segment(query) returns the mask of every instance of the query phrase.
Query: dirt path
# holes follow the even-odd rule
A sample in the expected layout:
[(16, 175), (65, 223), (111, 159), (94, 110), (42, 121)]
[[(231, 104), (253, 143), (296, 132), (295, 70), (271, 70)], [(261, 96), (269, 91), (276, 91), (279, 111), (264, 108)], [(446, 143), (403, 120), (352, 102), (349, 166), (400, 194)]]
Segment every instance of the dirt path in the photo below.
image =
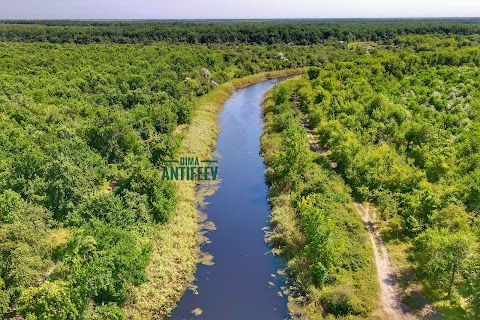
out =
[(48, 268), (47, 270), (42, 276), (39, 280), (37, 280), (35, 284), (37, 287), (43, 284), (46, 280), (53, 272), (56, 268), (58, 264), (59, 263), (55, 263), (55, 264)]
[[(380, 297), (381, 305), (387, 319), (406, 319), (404, 320), (417, 319), (414, 315), (410, 313), (406, 305), (401, 302), (398, 283), (395, 275), (392, 271), (390, 265), (390, 261), (387, 250), (382, 237), (377, 227), (375, 220), (369, 213), (369, 208), (364, 206), (352, 198), (352, 200), (358, 213), (361, 217), (369, 234), (374, 253), (377, 272), (377, 277), (380, 287)], [(302, 122), (307, 132), (311, 147), (318, 153), (327, 153), (317, 142), (310, 128), (308, 119)], [(329, 160), (330, 166), (337, 172), (337, 164)], [(299, 106), (297, 98), (294, 96), (294, 103), (297, 110)]]
[(390, 261), (387, 250), (375, 221), (369, 213), (369, 208), (364, 206), (360, 203), (352, 199), (356, 209), (363, 221), (369, 233), (374, 253), (377, 272), (377, 276), (380, 286), (380, 296), (381, 304), (383, 309), (390, 319), (416, 319), (413, 315), (409, 314), (408, 309), (401, 301), (399, 293), (399, 289), (395, 274), (392, 271), (390, 267)]

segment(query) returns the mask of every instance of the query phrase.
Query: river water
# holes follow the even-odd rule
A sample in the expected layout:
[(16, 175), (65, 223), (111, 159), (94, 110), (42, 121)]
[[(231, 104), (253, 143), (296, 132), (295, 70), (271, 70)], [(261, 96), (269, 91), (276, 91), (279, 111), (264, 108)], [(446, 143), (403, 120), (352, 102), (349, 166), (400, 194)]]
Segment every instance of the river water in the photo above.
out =
[(287, 300), (281, 288), (284, 284), (283, 277), (277, 272), (284, 267), (280, 258), (273, 255), (264, 240), (265, 233), (264, 227), (268, 225), (268, 217), (270, 210), (267, 200), (267, 186), (264, 179), (265, 166), (259, 153), (263, 122), (261, 109), (262, 95), (282, 79), (272, 79), (247, 87), (236, 92), (228, 99), (220, 116), (221, 131), (218, 138), (216, 151), (219, 169), (220, 186), (214, 194), (205, 198), (208, 203), (202, 210), (215, 225), (216, 229), (206, 234), (210, 241), (202, 245), (202, 250), (213, 255), (213, 265), (198, 264), (195, 284), (197, 293), (188, 289), (172, 314), (172, 319), (241, 320), (277, 320), (288, 319)]

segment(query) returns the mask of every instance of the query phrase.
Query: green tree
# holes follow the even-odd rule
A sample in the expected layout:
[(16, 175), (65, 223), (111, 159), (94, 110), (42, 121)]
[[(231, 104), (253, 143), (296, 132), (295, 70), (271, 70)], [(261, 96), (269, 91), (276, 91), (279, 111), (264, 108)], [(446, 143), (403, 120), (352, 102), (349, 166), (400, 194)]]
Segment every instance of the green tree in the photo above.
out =
[(416, 238), (415, 242), (416, 248), (416, 258), (419, 264), (419, 269), (434, 286), (442, 291), (446, 292), (450, 297), (456, 281), (459, 275), (469, 268), (467, 264), (474, 252), (474, 236), (470, 233), (465, 231), (461, 231), (453, 233), (447, 229), (429, 229)]
[(117, 305), (113, 303), (107, 303), (109, 304), (104, 304), (96, 306), (92, 309), (87, 311), (84, 317), (89, 320), (127, 320), (127, 317), (121, 308)]
[(78, 316), (78, 311), (70, 295), (71, 289), (66, 282), (59, 280), (52, 282), (47, 281), (38, 287), (32, 287), (23, 291), (18, 301), (18, 310), (22, 315), (27, 316), (32, 315), (36, 316), (38, 320), (49, 320), (53, 319), (60, 320), (65, 320), (76, 319)]
[(323, 286), (333, 262), (334, 258), (333, 253), (333, 242), (331, 238), (332, 229), (331, 214), (328, 210), (315, 207), (315, 202), (312, 202), (308, 197), (303, 199), (299, 205), (299, 209), (302, 219), (302, 223), (308, 242), (304, 249), (305, 254), (311, 262), (310, 268), (315, 284), (320, 287)]
[(22, 197), (18, 194), (10, 189), (0, 194), (0, 223), (10, 223), (19, 218), (18, 217), (19, 209), (22, 203)]
[(276, 162), (276, 168), (280, 180), (286, 182), (287, 187), (294, 188), (300, 183), (303, 174), (306, 170), (309, 162), (310, 147), (305, 133), (305, 129), (301, 126), (296, 124), (291, 124), (282, 134), (282, 143), (280, 149), (280, 153)]
[(318, 78), (320, 73), (321, 69), (317, 67), (312, 67), (308, 69), (307, 73), (309, 77), (310, 80), (314, 80)]

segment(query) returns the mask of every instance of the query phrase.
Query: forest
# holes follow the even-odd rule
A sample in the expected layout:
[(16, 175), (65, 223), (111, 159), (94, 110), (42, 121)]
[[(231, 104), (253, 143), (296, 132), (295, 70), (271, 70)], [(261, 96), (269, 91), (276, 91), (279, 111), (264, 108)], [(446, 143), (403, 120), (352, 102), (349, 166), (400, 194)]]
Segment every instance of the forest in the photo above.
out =
[[(120, 308), (130, 297), (130, 287), (143, 283), (146, 278), (146, 269), (151, 257), (155, 226), (164, 224), (173, 214), (177, 201), (174, 188), (170, 181), (163, 181), (158, 173), (163, 159), (175, 157), (184, 133), (176, 129), (189, 124), (194, 110), (196, 98), (214, 89), (219, 83), (259, 72), (314, 64), (324, 57), (324, 49), (314, 52), (300, 47), (222, 46), (177, 46), (89, 45), (34, 43), (2, 43), (0, 51), (0, 145), (1, 178), (0, 183), (0, 312), (8, 318), (23, 315), (29, 319), (51, 319), (52, 313), (59, 319), (125, 319), (125, 314)], [(288, 57), (289, 61), (277, 59), (279, 49)]]
[(356, 217), (350, 198), (351, 189), (330, 168), (326, 159), (318, 156), (311, 148), (298, 110), (293, 109), (290, 100), (295, 88), (294, 80), (290, 80), (274, 89), (265, 101), (265, 118), (266, 128), (262, 137), (262, 152), (267, 166), (266, 179), (270, 187), (269, 191), (272, 208), (270, 219), (274, 231), (268, 240), (287, 262), (289, 273), (292, 278), (295, 307), (290, 309), (301, 315), (300, 319), (321, 319), (321, 314), (326, 314), (338, 319), (351, 315), (366, 317), (378, 308), (378, 302), (368, 297), (378, 296), (378, 286), (373, 271), (375, 267), (371, 258), (372, 248), (361, 220)]
[[(479, 43), (478, 19), (432, 20), (231, 21), (137, 22), (65, 21), (2, 21), (0, 30), (0, 318), (49, 319), (126, 319), (125, 306), (131, 302), (133, 289), (148, 283), (148, 271), (164, 227), (171, 221), (182, 200), (173, 182), (161, 179), (162, 160), (176, 158), (202, 98), (239, 78), (264, 72), (312, 67), (301, 79), (287, 82), (272, 91), (265, 117), (267, 125), (263, 143), (273, 213), (271, 222), (278, 232), (269, 240), (284, 249), (282, 253), (298, 291), (298, 299), (311, 313), (325, 312), (335, 316), (355, 315), (366, 317), (378, 306), (369, 296), (378, 289), (372, 274), (371, 250), (361, 221), (353, 217), (350, 194), (377, 207), (388, 246), (405, 270), (415, 269), (412, 282), (422, 284), (422, 290), (440, 312), (460, 314), (473, 320), (480, 309), (479, 210), (480, 202)], [(330, 171), (327, 160), (311, 151), (300, 119), (307, 117), (318, 141), (332, 153), (328, 157), (338, 164), (338, 174)], [(165, 314), (177, 303), (173, 294), (161, 298), (168, 301)], [(293, 109), (292, 95), (297, 94), (301, 111)]]
[[(321, 310), (336, 315), (361, 314), (364, 310), (357, 300), (358, 295), (336, 289), (345, 299), (330, 300), (331, 288), (349, 282), (338, 276), (338, 265), (352, 261), (361, 273), (361, 249), (347, 250), (349, 241), (335, 235), (340, 221), (345, 219), (348, 208), (338, 208), (340, 203), (352, 203), (345, 194), (351, 193), (357, 201), (374, 204), (382, 235), (401, 276), (402, 301), (414, 309), (415, 298), (407, 294), (418, 285), (437, 311), (447, 319), (477, 319), (480, 315), (480, 219), (480, 174), (479, 168), (480, 150), (479, 57), (478, 36), (467, 37), (425, 36), (411, 35), (393, 39), (403, 49), (365, 48), (362, 56), (311, 68), (301, 79), (284, 83), (272, 91), (271, 103), (267, 101), (265, 112), (267, 125), (263, 142), (272, 206), (272, 222), (276, 228), (276, 241), (281, 241), (298, 287), (305, 292), (310, 302), (319, 300), (316, 291), (320, 290)], [(320, 145), (328, 151), (324, 155), (312, 155), (302, 122), (306, 120)], [(344, 258), (340, 248), (355, 253), (351, 261)], [(335, 171), (330, 168), (328, 161), (335, 162)], [(299, 101), (295, 109), (294, 97)], [(312, 284), (317, 290), (308, 289)], [(332, 307), (332, 301), (340, 301)]]
[(321, 44), (338, 41), (377, 41), (383, 43), (389, 43), (398, 36), (412, 34), (472, 35), (480, 33), (479, 18), (445, 19), (431, 19), (330, 19), (318, 20), (314, 19), (306, 20), (242, 20), (170, 21), (60, 21), (18, 21), (12, 20), (0, 21), (0, 41), (67, 43), (84, 44), (110, 42), (124, 44), (142, 43), (147, 44), (158, 42), (198, 44), (225, 43), (266, 44), (283, 44), (306, 45)]

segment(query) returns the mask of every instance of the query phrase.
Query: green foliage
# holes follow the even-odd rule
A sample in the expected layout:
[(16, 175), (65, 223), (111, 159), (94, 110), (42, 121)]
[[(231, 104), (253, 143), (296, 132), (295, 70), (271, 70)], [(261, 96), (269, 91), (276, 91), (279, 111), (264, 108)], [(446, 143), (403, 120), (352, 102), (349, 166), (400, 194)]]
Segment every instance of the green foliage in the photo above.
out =
[(307, 156), (309, 149), (308, 141), (304, 133), (304, 128), (297, 124), (292, 123), (282, 132), (282, 142), (280, 152), (275, 162), (275, 169), (278, 173), (278, 180), (287, 184), (286, 188), (293, 187), (299, 184), (302, 176), (305, 171), (310, 160)]
[(98, 219), (108, 224), (126, 228), (133, 226), (136, 222), (135, 212), (126, 209), (123, 204), (121, 198), (111, 193), (98, 193), (85, 200), (85, 201), (78, 209), (78, 210), (72, 219), (78, 219), (81, 221), (71, 221), (81, 226), (86, 221), (90, 221), (94, 219)]
[(307, 72), (308, 76), (310, 80), (314, 80), (318, 78), (320, 74), (320, 68), (316, 67), (311, 67), (313, 68), (309, 68), (309, 70)]
[(322, 287), (328, 275), (328, 272), (332, 265), (334, 260), (333, 247), (332, 248), (333, 242), (331, 238), (332, 227), (331, 216), (330, 212), (315, 207), (316, 203), (315, 201), (309, 201), (310, 197), (302, 199), (298, 209), (300, 211), (302, 224), (304, 229), (304, 233), (307, 239), (307, 244), (304, 249), (307, 257), (312, 263), (310, 267), (313, 279), (316, 285)]
[(4, 282), (0, 277), (0, 314), (3, 314), (7, 312), (10, 304), (10, 296), (9, 292), (5, 290), (4, 286)]
[[(319, 156), (310, 149), (306, 132), (301, 124), (301, 120), (289, 98), (278, 99), (281, 103), (275, 105), (275, 96), (278, 92), (293, 93), (293, 89), (300, 81), (287, 81), (272, 90), (272, 99), (266, 99), (265, 112), (266, 127), (262, 142), (262, 149), (267, 167), (267, 181), (270, 185), (270, 200), (273, 206), (271, 220), (274, 230), (270, 241), (282, 249), (283, 256), (287, 261), (288, 268), (295, 290), (306, 296), (305, 302), (315, 314), (322, 313), (340, 317), (344, 316), (364, 314), (373, 309), (376, 302), (368, 298), (375, 294), (377, 280), (371, 270), (375, 270), (371, 258), (372, 252), (366, 241), (365, 230), (362, 222), (349, 205), (351, 200), (348, 188), (331, 169), (325, 158)], [(357, 295), (366, 298), (360, 300)], [(307, 91), (305, 96), (312, 96)], [(281, 87), (287, 87), (284, 91)]]
[(319, 126), (323, 119), (323, 113), (320, 111), (315, 111), (309, 114), (309, 124), (311, 128), (315, 128)]
[(150, 245), (149, 241), (137, 233), (118, 227), (109, 226), (102, 222), (94, 222), (74, 238), (71, 243), (72, 251), (65, 256), (64, 269), (58, 272), (65, 272), (69, 269), (77, 271), (71, 277), (72, 282), (79, 292), (77, 294), (83, 297), (92, 296), (94, 301), (99, 304), (110, 302), (123, 303), (129, 296), (129, 284), (138, 285), (145, 280), (145, 269), (149, 261)]
[(19, 218), (18, 215), (18, 210), (22, 203), (22, 199), (20, 195), (15, 192), (11, 190), (6, 190), (4, 193), (0, 194), (0, 223), (11, 223)]
[(166, 180), (162, 180), (156, 168), (149, 163), (144, 157), (139, 157), (129, 156), (121, 167), (123, 174), (121, 181), (116, 189), (116, 193), (121, 195), (127, 191), (132, 191), (141, 194), (145, 194), (147, 199), (147, 203), (154, 220), (158, 222), (164, 222), (168, 220), (172, 214), (177, 201), (172, 183)]
[(292, 123), (292, 121), (294, 117), (294, 113), (292, 112), (281, 112), (281, 113), (274, 115), (274, 124), (273, 129), (277, 132), (282, 132), (286, 130)]
[(64, 320), (78, 318), (78, 312), (70, 294), (70, 290), (71, 290), (65, 282), (58, 280), (60, 281), (48, 282), (48, 281), (37, 287), (30, 288), (22, 292), (22, 294), (18, 300), (18, 308), (21, 314), (25, 315), (28, 318), (33, 315), (37, 319), (41, 320), (56, 319), (60, 319)]
[[(306, 64), (305, 55), (315, 59), (325, 55), (327, 49), (319, 47), (314, 53), (307, 47), (217, 44), (210, 46), (158, 44), (154, 45), (91, 44), (83, 46), (66, 44), (4, 42), (0, 35), (2, 57), (0, 65), (0, 314), (16, 308), (19, 299), (45, 299), (38, 305), (24, 306), (18, 311), (28, 318), (48, 318), (48, 310), (60, 304), (73, 304), (70, 311), (59, 311), (57, 318), (125, 318), (119, 308), (130, 296), (131, 288), (145, 282), (145, 272), (151, 253), (151, 240), (156, 224), (166, 223), (173, 215), (177, 202), (174, 186), (158, 174), (164, 160), (177, 157), (179, 147), (185, 134), (181, 132), (189, 125), (196, 110), (197, 97), (209, 92), (220, 83), (256, 72), (295, 68)], [(52, 38), (52, 43), (65, 36), (77, 28), (70, 26)], [(276, 54), (280, 49), (292, 58), (288, 62), (278, 60)], [(208, 67), (210, 79), (203, 77), (201, 70)], [(56, 293), (48, 296), (47, 281)], [(83, 37), (82, 43), (90, 43)]]
[[(116, 163), (121, 162), (127, 153), (139, 153), (141, 149), (141, 140), (138, 134), (131, 126), (125, 116), (122, 112), (113, 112), (113, 115), (109, 112), (104, 112), (97, 116), (97, 122), (91, 124), (85, 128), (85, 132), (86, 140), (89, 146), (97, 150), (108, 163)], [(167, 130), (162, 128), (160, 124), (161, 130)]]
[(124, 320), (128, 319), (120, 307), (113, 303), (108, 303), (108, 304), (96, 306), (95, 309), (89, 310), (84, 317), (89, 320), (107, 320), (105, 319), (111, 320)]
[(52, 214), (43, 208), (23, 202), (13, 210), (11, 216), (16, 217), (11, 223), (4, 224), (0, 223), (0, 285), (2, 292), (1, 298), (3, 310), (8, 305), (9, 301), (17, 298), (23, 289), (32, 285), (41, 275), (46, 267), (51, 264), (49, 257), (51, 250), (46, 239), (46, 235)]
[(283, 86), (277, 86), (273, 93), (273, 98), (275, 102), (276, 105), (279, 105), (286, 102), (290, 100), (291, 96), (291, 93), (287, 87)]
[[(394, 245), (404, 246), (414, 242), (410, 263), (417, 266), (417, 275), (428, 288), (434, 301), (443, 298), (445, 293), (452, 302), (460, 297), (466, 302), (461, 308), (470, 317), (475, 317), (474, 311), (478, 303), (476, 284), (478, 253), (479, 182), (480, 146), (478, 102), (480, 94), (472, 85), (480, 80), (478, 61), (474, 56), (480, 53), (477, 43), (473, 38), (435, 35), (403, 36), (395, 38), (393, 46), (380, 45), (365, 55), (324, 64), (317, 74), (312, 72), (289, 85), (298, 96), (301, 110), (310, 121), (310, 125), (322, 147), (328, 149), (330, 159), (337, 164), (337, 170), (351, 187), (357, 200), (373, 202), (379, 210), (379, 215), (391, 229), (384, 235)], [(311, 271), (321, 279), (325, 279), (323, 264), (312, 264)], [(360, 259), (344, 266), (354, 269), (362, 264)], [(307, 190), (324, 193), (325, 189), (320, 185)], [(349, 255), (340, 254), (344, 260), (349, 261)], [(281, 122), (282, 118), (275, 116), (271, 120)], [(282, 105), (269, 107), (274, 111)], [(315, 226), (326, 224), (319, 222)]]
[[(406, 40), (395, 38), (401, 34), (424, 35), (430, 33), (450, 35), (474, 35), (479, 33), (478, 18), (458, 19), (398, 20), (390, 19), (386, 20), (376, 19), (358, 21), (357, 19), (340, 21), (334, 20), (248, 21), (207, 21), (169, 22), (147, 21), (143, 22), (71, 21), (3, 21), (0, 27), (0, 41), (14, 41), (86, 44), (102, 42), (110, 42), (124, 44), (134, 44), (138, 43), (149, 44), (153, 42), (164, 41), (171, 43), (203, 44), (222, 43), (242, 43), (270, 45), (279, 43), (301, 45), (308, 45), (342, 40), (350, 42), (359, 41), (382, 41), (400, 46), (413, 45), (419, 51), (429, 50), (436, 45), (419, 41), (417, 36)], [(461, 59), (453, 53), (444, 52), (437, 58), (457, 64)], [(216, 59), (209, 58), (209, 65), (220, 60), (231, 62), (231, 55), (225, 54)], [(132, 80), (142, 82), (142, 78), (132, 76)], [(311, 62), (317, 62), (310, 55), (307, 59)], [(452, 44), (445, 41), (444, 46)], [(250, 68), (254, 68), (256, 64), (251, 64)]]
[(355, 300), (351, 293), (344, 289), (340, 288), (340, 289), (324, 294), (321, 298), (321, 302), (324, 306), (326, 312), (335, 316), (336, 317), (341, 317), (351, 315), (358, 315), (364, 312)]
[(469, 260), (474, 253), (474, 236), (468, 232), (462, 231), (453, 233), (445, 227), (441, 229), (430, 229), (421, 234), (416, 240), (417, 253), (416, 259), (419, 263), (419, 268), (426, 278), (433, 286), (439, 288), (450, 296), (457, 278), (472, 266), (467, 264)]
[(190, 123), (194, 109), (194, 105), (191, 101), (185, 100), (181, 100), (175, 107), (175, 111), (178, 118), (178, 123), (183, 124), (185, 124)]

